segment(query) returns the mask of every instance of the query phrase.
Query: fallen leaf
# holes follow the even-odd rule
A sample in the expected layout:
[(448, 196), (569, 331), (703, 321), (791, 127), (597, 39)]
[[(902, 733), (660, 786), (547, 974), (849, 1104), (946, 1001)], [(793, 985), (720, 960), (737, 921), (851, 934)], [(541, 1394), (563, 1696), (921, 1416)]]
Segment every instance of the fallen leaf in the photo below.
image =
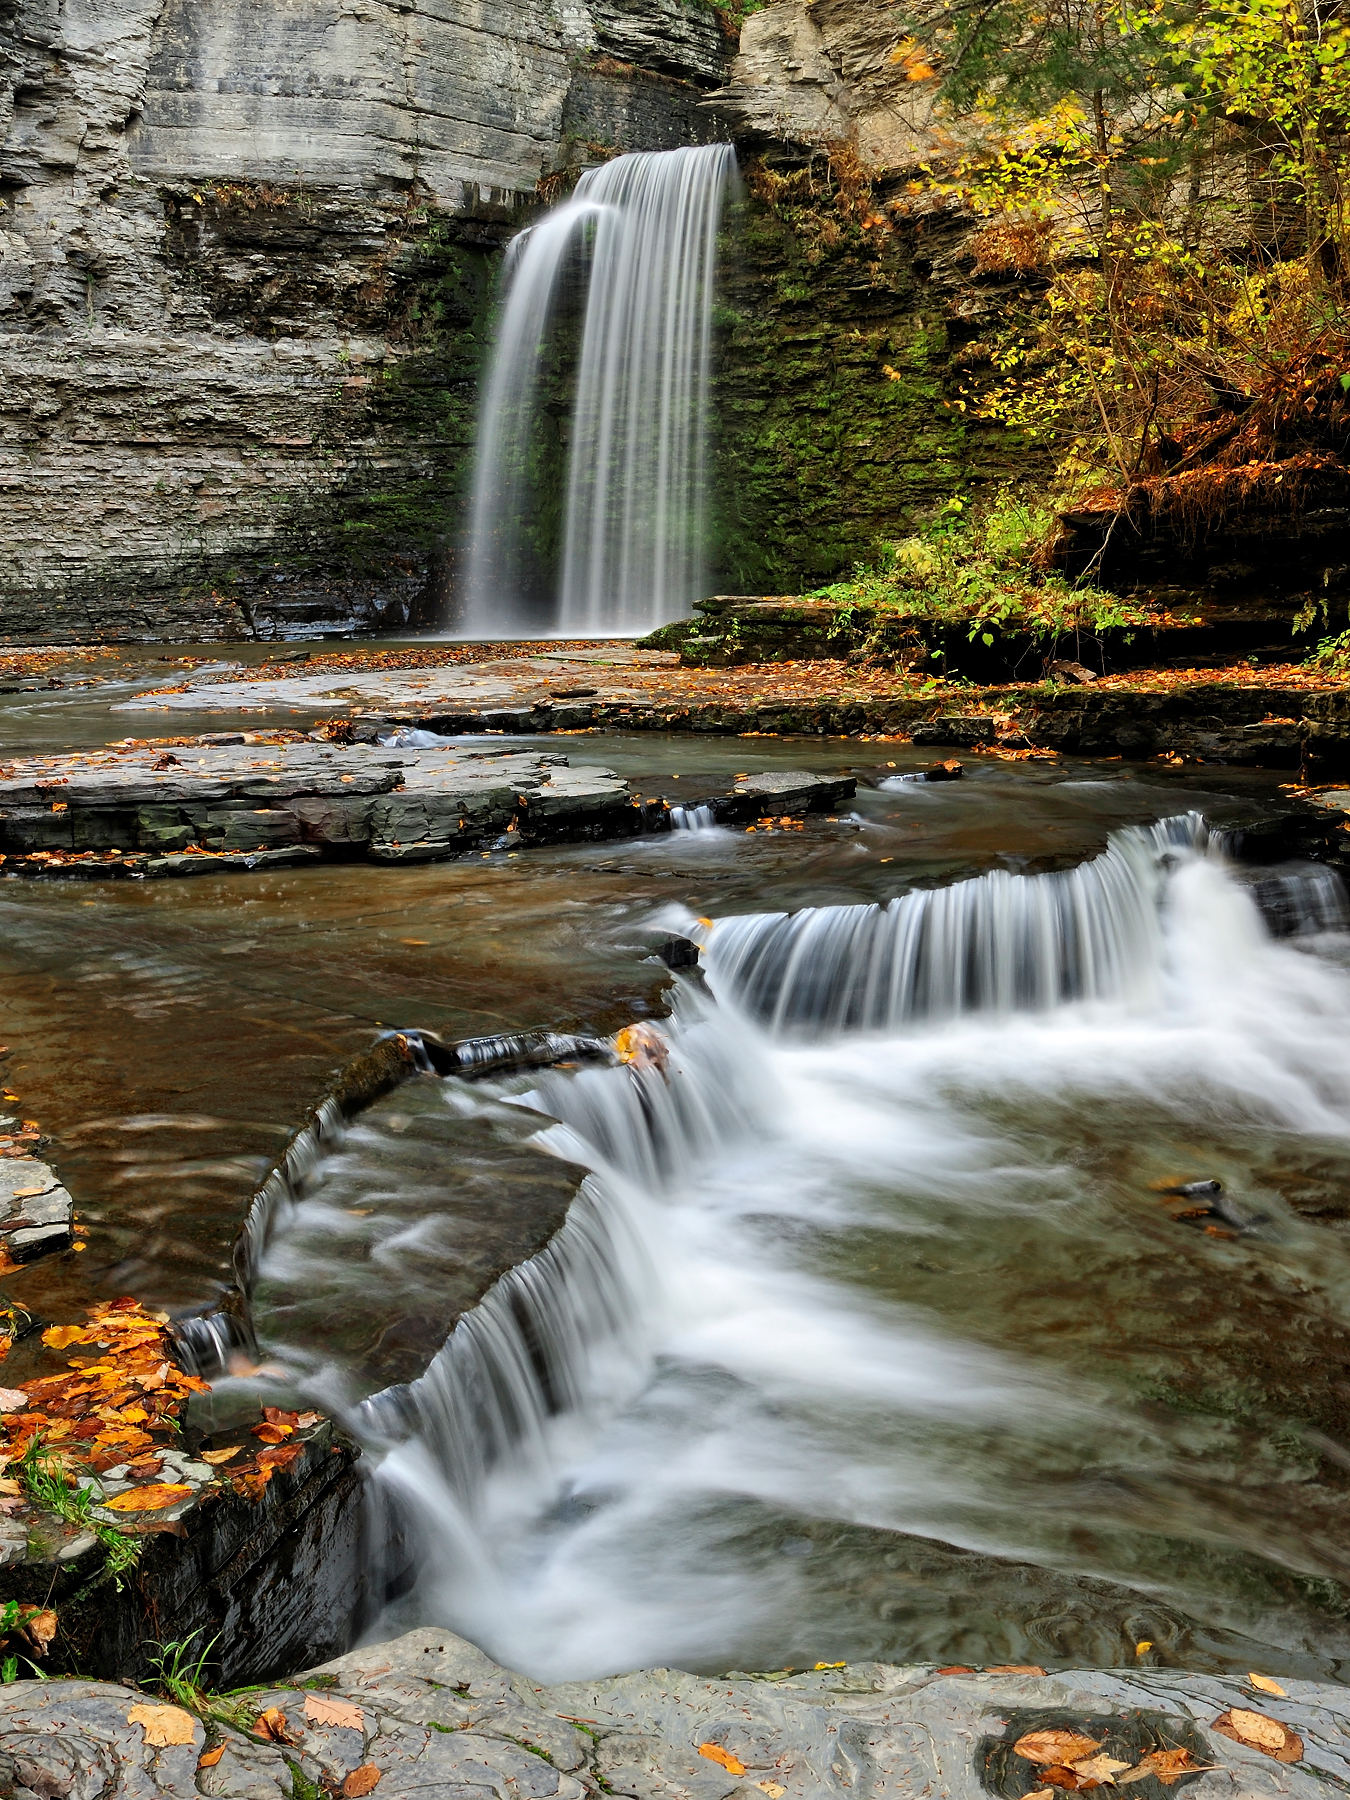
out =
[(260, 1468), (281, 1469), (288, 1467), (304, 1454), (304, 1444), (292, 1444), (290, 1445), (272, 1446), (258, 1452), (257, 1461)]
[(936, 1672), (940, 1675), (948, 1675), (970, 1673), (975, 1672), (972, 1666), (964, 1665), (951, 1665), (939, 1668)]
[(1081, 1776), (1071, 1767), (1060, 1764), (1052, 1764), (1042, 1768), (1040, 1772), (1042, 1779), (1056, 1788), (1068, 1791), (1091, 1790), (1102, 1784), (1097, 1778), (1086, 1776)]
[(614, 1040), (615, 1052), (620, 1061), (638, 1070), (653, 1068), (664, 1074), (669, 1063), (669, 1048), (665, 1039), (654, 1027), (643, 1021), (629, 1026), (620, 1031)]
[(114, 1511), (135, 1512), (160, 1510), (190, 1496), (194, 1490), (187, 1484), (151, 1484), (126, 1491), (104, 1502), (107, 1508)]
[(1033, 1791), (1024, 1796), (1022, 1800), (1054, 1800), (1055, 1791), (1051, 1786)]
[(1077, 1760), (1091, 1756), (1101, 1748), (1101, 1740), (1094, 1740), (1066, 1729), (1046, 1729), (1026, 1734), (1013, 1745), (1015, 1755), (1037, 1764), (1068, 1765)]
[(1178, 1748), (1150, 1752), (1134, 1767), (1116, 1777), (1116, 1785), (1123, 1786), (1148, 1778), (1154, 1778), (1168, 1788), (1184, 1775), (1201, 1772), (1214, 1766), (1195, 1763), (1188, 1748)]
[(242, 1446), (237, 1445), (229, 1448), (200, 1452), (200, 1460), (212, 1465), (219, 1465), (242, 1453)]
[(222, 1743), (204, 1753), (199, 1759), (197, 1767), (200, 1769), (213, 1767), (221, 1760), (225, 1752), (226, 1745)]
[(23, 1628), (32, 1640), (39, 1654), (43, 1655), (56, 1635), (58, 1622), (56, 1612), (49, 1610), (36, 1613), (24, 1621)]
[(1007, 1673), (1038, 1677), (1044, 1677), (1048, 1674), (1044, 1668), (1037, 1665), (990, 1665), (985, 1671), (989, 1673)]
[(1099, 1754), (1092, 1757), (1075, 1761), (1072, 1765), (1075, 1774), (1110, 1784), (1118, 1773), (1129, 1768), (1130, 1764), (1113, 1758), (1105, 1754)]
[(293, 1427), (276, 1425), (271, 1423), (264, 1423), (252, 1428), (252, 1434), (265, 1443), (274, 1445), (282, 1442), (289, 1436), (293, 1434)]
[(1251, 1671), (1248, 1677), (1249, 1682), (1254, 1688), (1279, 1698), (1286, 1698), (1287, 1694), (1280, 1684), (1271, 1678)]
[(769, 1796), (769, 1800), (781, 1800), (787, 1790), (781, 1785), (771, 1781), (761, 1781), (754, 1784)]
[(1291, 1763), (1302, 1759), (1304, 1748), (1301, 1738), (1287, 1726), (1269, 1716), (1244, 1709), (1232, 1708), (1214, 1721), (1212, 1728), (1233, 1740), (1258, 1749), (1282, 1762)]
[(63, 1349), (75, 1343), (86, 1343), (92, 1341), (91, 1335), (85, 1328), (73, 1326), (52, 1327), (43, 1332), (41, 1342), (50, 1348)]
[(270, 1406), (263, 1406), (262, 1410), (265, 1421), (274, 1425), (293, 1429), (297, 1423), (299, 1415), (297, 1413)]
[(17, 1498), (22, 1497), (23, 1491), (20, 1481), (10, 1478), (0, 1478), (0, 1495)]
[(324, 1415), (317, 1412), (307, 1412), (297, 1415), (296, 1423), (298, 1428), (308, 1429), (322, 1422)]
[(23, 1411), (29, 1404), (28, 1396), (23, 1390), (0, 1388), (0, 1414), (5, 1414)]
[(297, 1741), (290, 1733), (285, 1713), (280, 1707), (272, 1707), (260, 1712), (255, 1722), (255, 1729), (274, 1742), (290, 1745)]
[(1141, 1656), (1145, 1654), (1153, 1648), (1153, 1640), (1141, 1640), (1135, 1644), (1135, 1652), (1136, 1656)]
[(345, 1800), (356, 1800), (372, 1791), (380, 1781), (382, 1773), (378, 1766), (372, 1763), (367, 1763), (350, 1772), (344, 1780), (341, 1792)]
[(151, 1704), (139, 1704), (132, 1707), (126, 1716), (128, 1723), (140, 1723), (143, 1729), (145, 1745), (163, 1747), (193, 1743), (195, 1721), (189, 1713), (175, 1706)]
[(701, 1756), (722, 1766), (731, 1774), (740, 1775), (746, 1773), (746, 1766), (734, 1755), (715, 1743), (708, 1742), (698, 1745), (698, 1752)]
[(364, 1731), (364, 1716), (361, 1708), (352, 1703), (311, 1693), (307, 1695), (305, 1709), (307, 1719), (316, 1724), (349, 1727), (358, 1731)]

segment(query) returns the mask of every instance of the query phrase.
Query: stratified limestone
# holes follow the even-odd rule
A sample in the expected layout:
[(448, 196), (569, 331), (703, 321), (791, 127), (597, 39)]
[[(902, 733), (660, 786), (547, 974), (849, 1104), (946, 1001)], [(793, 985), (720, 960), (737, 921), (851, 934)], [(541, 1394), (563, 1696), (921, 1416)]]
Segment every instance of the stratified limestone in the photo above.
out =
[[(5, 1253), (10, 1263), (23, 1264), (51, 1251), (67, 1249), (72, 1243), (73, 1200), (53, 1170), (45, 1162), (33, 1157), (0, 1157), (0, 1267)], [(13, 1122), (0, 1117), (0, 1131)]]
[[(251, 1708), (268, 1712), (273, 1734), (245, 1734), (221, 1719), (180, 1721), (192, 1744), (155, 1753), (129, 1715), (147, 1697), (131, 1689), (82, 1681), (11, 1684), (0, 1696), (0, 1778), (47, 1794), (209, 1795), (225, 1800), (261, 1800), (301, 1792), (376, 1792), (382, 1800), (476, 1800), (505, 1792), (542, 1800), (576, 1800), (615, 1792), (636, 1800), (815, 1800), (981, 1799), (1024, 1790), (1015, 1772), (999, 1776), (1014, 1737), (1037, 1727), (1071, 1723), (1136, 1746), (1161, 1741), (1186, 1744), (1204, 1772), (1185, 1778), (1194, 1800), (1320, 1800), (1350, 1779), (1350, 1705), (1344, 1688), (1290, 1678), (1285, 1699), (1253, 1694), (1239, 1679), (1162, 1670), (938, 1673), (931, 1667), (868, 1663), (782, 1678), (701, 1677), (666, 1669), (548, 1688), (508, 1671), (450, 1632), (424, 1628), (339, 1658), (289, 1684), (247, 1696)], [(1232, 1707), (1255, 1709), (1288, 1725), (1303, 1742), (1302, 1761), (1286, 1765), (1212, 1730), (1215, 1719)]]
[(624, 835), (642, 829), (646, 816), (620, 777), (604, 769), (572, 769), (558, 751), (511, 751), (503, 747), (403, 749), (304, 741), (246, 745), (193, 742), (168, 750), (118, 746), (99, 753), (26, 759), (0, 769), (0, 850), (7, 872), (39, 873), (179, 875), (318, 860), (325, 855), (363, 855), (380, 862), (426, 861), (463, 854), (508, 834), (516, 841)]

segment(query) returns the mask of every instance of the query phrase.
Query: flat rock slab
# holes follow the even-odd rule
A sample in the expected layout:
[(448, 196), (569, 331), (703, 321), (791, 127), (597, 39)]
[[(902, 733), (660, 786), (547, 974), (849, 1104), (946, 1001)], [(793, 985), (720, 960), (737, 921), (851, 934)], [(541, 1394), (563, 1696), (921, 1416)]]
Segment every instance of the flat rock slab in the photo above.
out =
[(69, 1248), (73, 1235), (73, 1199), (52, 1169), (44, 1161), (29, 1157), (5, 1157), (0, 1160), (0, 1246), (12, 1263), (25, 1263), (51, 1251)]
[(379, 862), (427, 861), (480, 849), (509, 833), (519, 843), (567, 837), (624, 835), (644, 828), (645, 816), (618, 775), (600, 768), (573, 769), (558, 750), (523, 750), (500, 745), (391, 748), (367, 744), (338, 745), (310, 738), (266, 743), (196, 739), (169, 747), (130, 744), (95, 753), (25, 759), (0, 767), (0, 852), (9, 873), (184, 875), (314, 861), (325, 855), (362, 855)]
[[(341, 1657), (274, 1689), (246, 1696), (257, 1712), (268, 1711), (271, 1733), (241, 1731), (220, 1718), (179, 1722), (191, 1742), (155, 1751), (146, 1725), (129, 1717), (148, 1697), (133, 1689), (80, 1680), (13, 1684), (0, 1691), (0, 1785), (52, 1797), (212, 1795), (224, 1800), (277, 1800), (301, 1791), (374, 1793), (385, 1800), (487, 1800), (507, 1793), (535, 1800), (578, 1800), (613, 1793), (644, 1800), (967, 1800), (1026, 1791), (1031, 1768), (1000, 1778), (996, 1750), (1026, 1730), (1089, 1719), (1095, 1731), (1151, 1732), (1193, 1744), (1213, 1768), (1183, 1780), (1194, 1800), (1327, 1800), (1350, 1780), (1350, 1693), (1339, 1687), (1289, 1679), (1285, 1699), (1255, 1693), (1238, 1679), (1161, 1670), (939, 1673), (930, 1667), (864, 1664), (787, 1677), (700, 1677), (669, 1669), (547, 1687), (505, 1670), (450, 1632), (422, 1629)], [(1288, 1725), (1303, 1740), (1303, 1760), (1287, 1765), (1214, 1732), (1212, 1723), (1232, 1706), (1259, 1711)], [(1137, 1783), (1138, 1800), (1164, 1800), (1169, 1790), (1151, 1778)]]
[(350, 668), (280, 674), (237, 671), (205, 676), (121, 702), (111, 710), (121, 713), (190, 711), (265, 712), (339, 710), (354, 706), (394, 711), (410, 708), (477, 712), (564, 700), (578, 687), (589, 697), (602, 688), (608, 698), (641, 695), (631, 679), (634, 672), (673, 666), (679, 659), (671, 653), (640, 651), (626, 645), (612, 645), (589, 652), (544, 652), (535, 657), (396, 670)]

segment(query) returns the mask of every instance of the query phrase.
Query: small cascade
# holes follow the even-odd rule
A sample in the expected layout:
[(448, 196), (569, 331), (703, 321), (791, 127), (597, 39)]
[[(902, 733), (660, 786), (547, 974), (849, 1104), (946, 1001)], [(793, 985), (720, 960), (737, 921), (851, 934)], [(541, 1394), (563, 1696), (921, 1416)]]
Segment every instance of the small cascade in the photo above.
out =
[(471, 1514), (493, 1472), (504, 1465), (538, 1471), (549, 1466), (551, 1421), (603, 1405), (606, 1393), (629, 1392), (647, 1366), (645, 1343), (656, 1284), (649, 1197), (690, 1176), (702, 1160), (748, 1129), (760, 1109), (744, 1055), (720, 1021), (705, 1018), (678, 1035), (666, 1067), (592, 1069), (569, 1076), (550, 1071), (518, 1103), (560, 1121), (539, 1139), (554, 1154), (593, 1169), (562, 1230), (540, 1254), (507, 1273), (460, 1323), (423, 1378), (373, 1396), (358, 1408), (354, 1428), (368, 1441), (390, 1443), (414, 1437), (449, 1481), (457, 1505)]
[(1335, 870), (1320, 865), (1264, 873), (1251, 882), (1251, 890), (1269, 931), (1277, 938), (1346, 930), (1350, 925), (1350, 911), (1344, 882)]
[(695, 832), (714, 828), (717, 822), (712, 807), (706, 804), (673, 806), (670, 810), (670, 826), (671, 830)]
[(889, 903), (804, 909), (796, 914), (758, 914), (720, 919), (704, 937), (704, 961), (713, 989), (777, 1031), (897, 1028), (910, 1021), (984, 1011), (1043, 1010), (1071, 1000), (1117, 998), (1150, 981), (1159, 965), (1161, 939), (1157, 904), (1168, 852), (1208, 850), (1208, 831), (1201, 814), (1192, 813), (1148, 827), (1132, 827), (1113, 835), (1105, 854), (1069, 872), (1020, 877), (1000, 871), (944, 888), (910, 893)]
[[(463, 631), (477, 636), (641, 633), (688, 614), (702, 584), (704, 469), (713, 270), (723, 199), (736, 165), (730, 146), (714, 145), (624, 156), (583, 175), (572, 199), (514, 240), (508, 262), (506, 298), (480, 426)], [(564, 490), (549, 487), (561, 449), (554, 440), (557, 388), (568, 380), (560, 325), (579, 308), (582, 315)]]

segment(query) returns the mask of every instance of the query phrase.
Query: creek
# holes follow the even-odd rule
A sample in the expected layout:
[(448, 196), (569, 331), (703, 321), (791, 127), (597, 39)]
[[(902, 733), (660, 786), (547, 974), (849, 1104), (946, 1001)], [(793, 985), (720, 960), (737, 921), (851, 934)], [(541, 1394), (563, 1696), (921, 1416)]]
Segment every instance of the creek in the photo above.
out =
[[(1327, 870), (1241, 866), (1230, 830), (1285, 810), (1274, 773), (970, 757), (960, 782), (918, 782), (925, 754), (900, 744), (642, 735), (563, 738), (568, 754), (685, 801), (689, 827), (657, 837), (378, 872), (352, 866), (158, 883), (3, 882), (1, 950), (13, 1073), (91, 1227), (91, 1248), (15, 1276), (14, 1297), (51, 1317), (118, 1290), (193, 1312), (217, 1293), (247, 1196), (330, 1070), (392, 1024), (468, 1034), (551, 1025), (600, 1032), (665, 1009), (666, 970), (650, 952), (672, 929), (703, 940), (703, 977), (679, 977), (666, 1069), (578, 1068), (479, 1081), (417, 1077), (338, 1133), (272, 1244), (254, 1302), (274, 1396), (304, 1391), (345, 1417), (379, 1464), (375, 1500), (412, 1518), (417, 1576), (381, 1624), (445, 1623), (541, 1678), (673, 1663), (711, 1670), (857, 1660), (1134, 1664), (1138, 1642), (1169, 1665), (1339, 1676), (1347, 1648), (1345, 1551), (1350, 1072), (1344, 896)], [(764, 832), (707, 828), (699, 809), (739, 771), (779, 767), (858, 776), (849, 813)], [(442, 1341), (511, 1208), (561, 1209), (586, 1172), (566, 1226)], [(70, 692), (67, 740), (107, 728), (93, 697)], [(1160, 1186), (1220, 1180), (1219, 1210), (1167, 1199)]]

